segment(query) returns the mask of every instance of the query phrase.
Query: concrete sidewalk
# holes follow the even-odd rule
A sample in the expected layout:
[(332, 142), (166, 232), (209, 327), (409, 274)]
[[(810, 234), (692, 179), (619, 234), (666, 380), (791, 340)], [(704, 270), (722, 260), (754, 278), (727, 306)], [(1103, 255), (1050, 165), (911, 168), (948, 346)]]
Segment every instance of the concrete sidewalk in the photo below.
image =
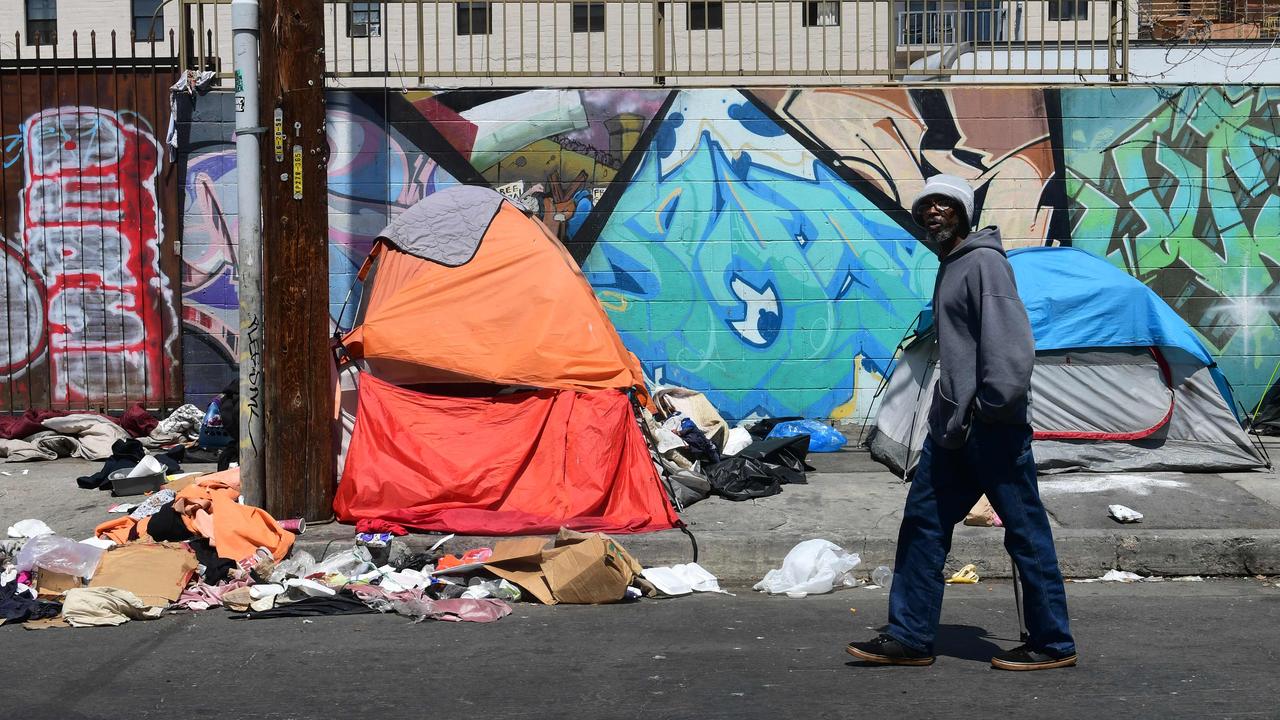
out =
[[(1068, 577), (1093, 578), (1113, 568), (1158, 575), (1227, 575), (1280, 574), (1280, 479), (1274, 471), (1221, 475), (1159, 473), (1047, 475), (1040, 479), (1041, 494), (1051, 515), (1061, 566)], [(890, 565), (907, 486), (859, 450), (809, 457), (817, 471), (809, 474), (809, 484), (785, 486), (781, 495), (739, 503), (711, 497), (686, 509), (683, 516), (698, 544), (700, 563), (726, 583), (739, 585), (757, 580), (779, 563), (795, 543), (812, 538), (825, 538), (862, 555), (862, 569), (868, 573), (878, 565)], [(97, 524), (111, 517), (105, 509), (118, 501), (107, 493), (77, 488), (74, 478), (94, 472), (100, 463), (64, 460), (45, 463), (0, 464), (0, 529), (27, 517), (42, 519), (60, 534), (79, 539), (89, 536)], [(976, 564), (984, 577), (1008, 577), (1011, 568), (999, 528), (957, 527), (950, 565)], [(693, 560), (690, 537), (677, 530), (618, 537), (625, 547), (644, 565), (669, 565)], [(353, 541), (353, 527), (333, 523), (310, 526), (297, 545), (317, 555), (346, 547)], [(1121, 525), (1107, 517), (1107, 504), (1124, 504), (1146, 515), (1142, 524)], [(458, 537), (445, 545), (450, 552), (492, 544), (493, 538)], [(423, 550), (439, 539), (438, 535), (414, 534), (402, 539), (414, 550)], [(1280, 458), (1280, 438), (1268, 439), (1268, 447)], [(186, 470), (213, 470), (211, 465), (187, 465)]]

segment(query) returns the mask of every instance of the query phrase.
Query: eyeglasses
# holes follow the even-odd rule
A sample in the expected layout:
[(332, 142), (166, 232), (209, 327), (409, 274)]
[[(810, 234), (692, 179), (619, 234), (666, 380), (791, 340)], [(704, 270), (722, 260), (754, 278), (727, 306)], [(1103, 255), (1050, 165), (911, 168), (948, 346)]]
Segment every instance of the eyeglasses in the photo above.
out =
[(935, 208), (945, 212), (953, 212), (957, 209), (954, 201), (949, 198), (942, 196), (930, 196), (921, 200), (921, 210), (926, 210), (930, 208)]

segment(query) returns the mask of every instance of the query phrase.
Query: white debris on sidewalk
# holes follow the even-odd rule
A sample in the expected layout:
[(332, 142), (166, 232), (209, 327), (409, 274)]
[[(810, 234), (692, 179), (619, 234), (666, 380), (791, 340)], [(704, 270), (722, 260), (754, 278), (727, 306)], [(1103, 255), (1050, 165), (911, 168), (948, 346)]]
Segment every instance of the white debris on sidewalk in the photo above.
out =
[(1145, 518), (1143, 514), (1126, 506), (1118, 504), (1113, 504), (1108, 506), (1108, 512), (1109, 516), (1118, 522), (1127, 524), (1140, 522)]
[(52, 535), (56, 533), (46, 524), (42, 521), (37, 519), (24, 519), (7, 528), (7, 536), (11, 538), (32, 538), (44, 535)]
[(1109, 582), (1120, 582), (1124, 583), (1139, 582), (1163, 582), (1165, 578), (1157, 576), (1145, 577), (1132, 572), (1112, 569), (1102, 576), (1097, 578), (1081, 579), (1076, 579), (1070, 580), (1067, 582), (1080, 583)]

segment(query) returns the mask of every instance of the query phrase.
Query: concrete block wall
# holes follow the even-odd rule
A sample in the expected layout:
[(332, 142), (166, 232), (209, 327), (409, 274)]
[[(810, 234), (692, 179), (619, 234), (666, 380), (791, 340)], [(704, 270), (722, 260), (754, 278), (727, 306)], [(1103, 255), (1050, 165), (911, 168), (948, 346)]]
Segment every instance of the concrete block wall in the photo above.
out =
[[(754, 414), (861, 419), (897, 342), (931, 293), (936, 261), (920, 248), (906, 208), (926, 176), (940, 171), (967, 176), (978, 188), (978, 222), (1001, 226), (1009, 246), (1071, 244), (1102, 256), (1154, 288), (1201, 334), (1246, 405), (1259, 400), (1280, 355), (1280, 137), (1280, 87), (1208, 86), (956, 88), (459, 90), (440, 92), (337, 91), (330, 93), (331, 302), (334, 322), (372, 238), (391, 217), (426, 194), (456, 183), (489, 183), (534, 210), (571, 249), (620, 332), (652, 378), (704, 390), (723, 413), (737, 420)], [(235, 191), (229, 96), (211, 93), (195, 103), (183, 148), (183, 361), (188, 395), (199, 402), (232, 375), (235, 343)]]

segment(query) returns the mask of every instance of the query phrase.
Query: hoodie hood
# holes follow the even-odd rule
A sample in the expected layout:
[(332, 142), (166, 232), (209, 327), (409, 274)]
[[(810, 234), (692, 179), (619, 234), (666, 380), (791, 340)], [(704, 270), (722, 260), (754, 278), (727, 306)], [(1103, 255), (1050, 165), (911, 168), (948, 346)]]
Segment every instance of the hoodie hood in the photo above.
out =
[[(996, 226), (989, 226), (970, 233), (949, 255), (941, 259), (941, 262), (951, 262), (976, 249), (983, 248), (993, 249), (1005, 255), (1000, 232)], [(937, 250), (932, 244), (926, 243), (936, 254)]]

